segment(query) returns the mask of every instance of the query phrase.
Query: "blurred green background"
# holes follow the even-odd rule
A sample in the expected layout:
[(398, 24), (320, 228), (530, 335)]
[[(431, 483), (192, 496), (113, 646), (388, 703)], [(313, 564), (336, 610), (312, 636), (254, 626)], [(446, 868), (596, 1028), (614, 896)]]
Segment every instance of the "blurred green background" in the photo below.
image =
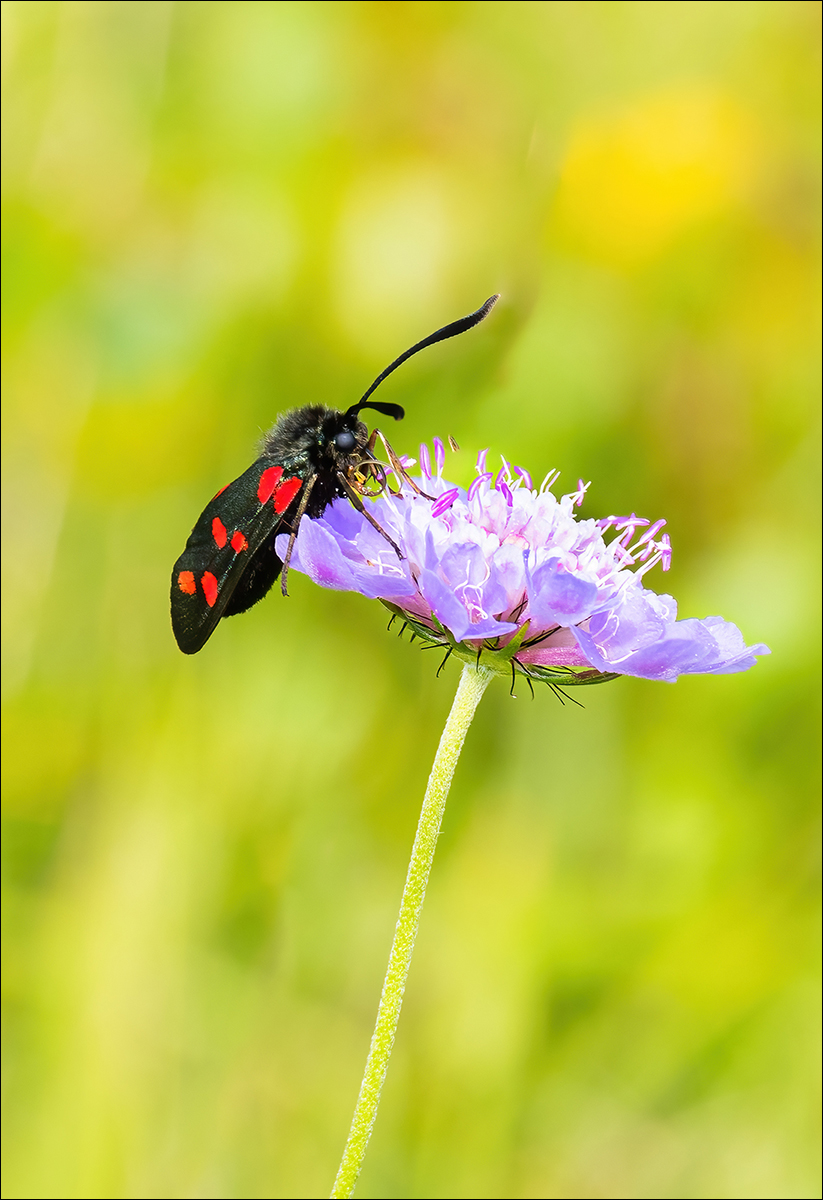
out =
[(422, 791), (458, 671), (388, 634), (381, 606), (292, 577), (290, 591), (225, 624), (196, 659), (177, 652), (168, 620), (168, 573), (205, 501), (251, 462), (257, 438), (286, 407), (318, 401), (346, 407), (405, 346), (500, 290), (505, 296), (486, 325), (409, 363), (381, 391), (409, 412), (391, 434), (398, 451), (451, 432), (463, 447), (451, 474), (466, 483), (482, 446), (567, 484), (593, 479), (583, 515), (630, 511), (667, 518), (676, 553), (671, 574), (648, 582), (679, 597), (682, 616), (721, 613), (774, 651), (749, 674), (659, 685), (632, 679), (579, 693), (586, 710), (494, 684), (471, 731), (449, 805), (389, 1080), (358, 1194), (367, 1197), (816, 1197), (816, 1044), (817, 414), (818, 3), (165, 3), (5, 3), (5, 691), (6, 1197), (310, 1197), (328, 1195), (356, 1096)]

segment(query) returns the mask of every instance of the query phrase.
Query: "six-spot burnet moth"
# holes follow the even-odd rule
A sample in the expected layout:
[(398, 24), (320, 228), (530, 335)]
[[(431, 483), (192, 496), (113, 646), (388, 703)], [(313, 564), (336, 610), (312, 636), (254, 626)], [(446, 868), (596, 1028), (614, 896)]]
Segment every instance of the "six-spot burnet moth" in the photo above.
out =
[[(347, 497), (400, 553), (399, 549), (368, 512), (361, 497), (385, 490), (389, 471), (415, 487), (382, 434), (376, 428), (371, 434), (358, 415), (366, 406), (400, 421), (405, 411), (398, 405), (368, 399), (385, 378), (412, 355), (429, 346), (469, 330), (485, 318), (498, 298), (495, 294), (476, 311), (434, 332), (399, 356), (380, 374), (357, 403), (343, 413), (317, 404), (285, 412), (264, 439), (260, 457), (241, 476), (219, 491), (202, 512), (171, 575), (171, 612), (173, 631), (180, 649), (189, 655), (200, 651), (222, 618), (243, 612), (265, 596), (280, 575), (284, 595), (292, 549), (303, 514), (318, 518), (335, 497)], [(274, 549), (277, 535), (282, 533), (291, 534), (284, 562)], [(384, 466), (374, 456), (378, 436), (382, 441), (390, 462)]]

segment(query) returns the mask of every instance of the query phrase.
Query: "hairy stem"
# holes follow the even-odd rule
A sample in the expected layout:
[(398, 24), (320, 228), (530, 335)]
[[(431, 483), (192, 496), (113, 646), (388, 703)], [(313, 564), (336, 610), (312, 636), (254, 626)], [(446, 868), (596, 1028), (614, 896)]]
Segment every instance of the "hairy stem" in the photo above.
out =
[(332, 1199), (352, 1196), (370, 1138), (393, 1045), (427, 885), (446, 803), (456, 765), (477, 706), (493, 674), (488, 668), (464, 665), (456, 695), (442, 734), (429, 779), (419, 820), (366, 1066), (347, 1141), (331, 1195)]

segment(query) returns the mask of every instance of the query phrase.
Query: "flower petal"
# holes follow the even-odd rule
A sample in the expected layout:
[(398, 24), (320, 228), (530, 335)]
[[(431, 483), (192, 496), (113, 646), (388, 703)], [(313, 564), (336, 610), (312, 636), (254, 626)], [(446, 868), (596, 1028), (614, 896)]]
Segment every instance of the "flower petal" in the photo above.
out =
[(552, 558), (530, 571), (526, 557), (527, 592), (529, 601), (529, 613), (536, 627), (544, 628), (556, 624), (567, 626), (575, 624), (590, 616), (596, 604), (599, 590), (597, 583), (569, 571), (558, 558)]
[(518, 626), (514, 623), (498, 621), (488, 616), (473, 622), (468, 611), (453, 590), (434, 571), (424, 570), (419, 576), (418, 587), (437, 618), (451, 633), (456, 641), (491, 638), (515, 632)]
[[(291, 564), (294, 568), (307, 574), (313, 581), (321, 586), (337, 590), (356, 590), (354, 575), (335, 538), (323, 522), (304, 517), (301, 522), (298, 537), (295, 543)], [(276, 539), (276, 549), (281, 558), (285, 558), (289, 537), (284, 534)]]
[[(352, 553), (355, 548), (351, 543), (341, 543), (323, 519), (303, 518), (295, 545), (291, 565), (294, 569), (305, 573), (318, 585), (337, 590), (357, 591), (371, 599), (400, 599), (416, 594), (416, 588), (407, 564), (398, 559), (394, 550), (355, 510), (351, 510), (370, 534), (374, 533), (378, 541), (377, 546), (372, 545), (373, 557), (367, 560), (362, 553)], [(281, 535), (276, 540), (276, 549), (281, 558), (286, 557), (289, 535)]]
[(625, 656), (615, 660), (601, 650), (589, 632), (577, 627), (572, 631), (586, 656), (597, 669), (673, 683), (681, 674), (700, 673), (731, 673), (747, 669), (755, 663), (757, 654), (769, 653), (768, 647), (760, 645), (747, 648), (737, 627), (721, 620), (721, 627), (716, 626), (717, 618), (709, 618), (703, 621), (691, 618), (668, 625), (658, 639)]

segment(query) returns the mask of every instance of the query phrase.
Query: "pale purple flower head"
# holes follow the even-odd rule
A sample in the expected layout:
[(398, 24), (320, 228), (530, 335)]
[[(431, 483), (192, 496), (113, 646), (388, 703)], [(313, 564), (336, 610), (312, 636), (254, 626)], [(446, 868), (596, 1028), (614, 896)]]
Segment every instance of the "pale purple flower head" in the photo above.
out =
[[(500, 471), (487, 470), (485, 450), (477, 458), (477, 477), (467, 490), (443, 480), (445, 453), (441, 439), (434, 439), (434, 463), (426, 445), (419, 450), (421, 496), (401, 481), (401, 494), (386, 493), (366, 502), (373, 517), (403, 551), (402, 560), (384, 537), (347, 500), (336, 500), (317, 520), (303, 517), (290, 565), (321, 585), (380, 599), (428, 642), (441, 644), (462, 657), (549, 682), (590, 683), (625, 674), (672, 682), (685, 673), (731, 673), (749, 669), (768, 648), (761, 644), (747, 647), (738, 628), (717, 616), (678, 621), (676, 600), (643, 587), (643, 577), (656, 565), (668, 571), (672, 550), (661, 519), (653, 523), (635, 514), (583, 520), (574, 515), (590, 485), (579, 479), (576, 490), (557, 499), (551, 489), (558, 475), (550, 472), (536, 490), (527, 471), (503, 461)], [(276, 542), (279, 555), (284, 558), (288, 539), (285, 534)]]

